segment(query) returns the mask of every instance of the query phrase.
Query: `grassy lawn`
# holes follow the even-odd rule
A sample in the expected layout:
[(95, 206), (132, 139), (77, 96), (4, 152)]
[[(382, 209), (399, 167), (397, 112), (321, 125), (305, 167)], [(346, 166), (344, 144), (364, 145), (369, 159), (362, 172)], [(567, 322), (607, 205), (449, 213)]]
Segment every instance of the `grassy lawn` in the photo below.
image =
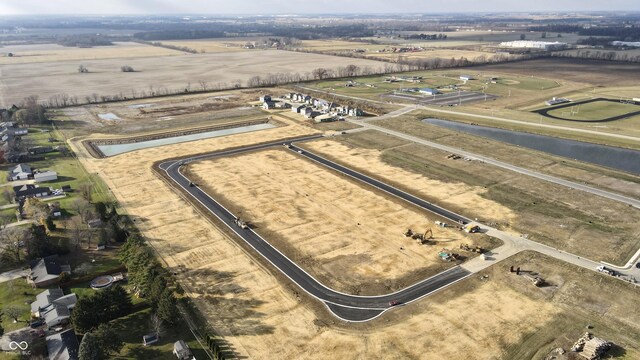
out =
[(640, 111), (640, 107), (636, 105), (605, 101), (597, 101), (588, 103), (549, 111), (549, 115), (550, 115), (571, 120), (577, 120), (598, 121), (612, 117), (619, 116), (635, 112)]
[(194, 356), (198, 359), (206, 359), (207, 355), (193, 336), (186, 325), (182, 324), (178, 324), (175, 326), (165, 326), (164, 333), (160, 336), (160, 341), (149, 346), (143, 346), (142, 341), (142, 336), (153, 332), (150, 325), (151, 309), (145, 309), (116, 320), (111, 322), (111, 326), (117, 330), (123, 337), (125, 345), (116, 359), (175, 359), (175, 355), (172, 354), (174, 342), (183, 339), (192, 350)]
[(19, 319), (22, 322), (13, 323), (13, 319), (9, 319), (6, 314), (3, 315), (2, 320), (2, 325), (7, 332), (19, 329), (29, 325), (26, 321), (30, 320), (30, 303), (35, 301), (35, 295), (43, 291), (45, 289), (35, 289), (30, 286), (32, 285), (27, 284), (25, 279), (19, 278), (8, 282), (0, 283), (0, 308), (4, 309), (9, 306), (14, 306), (18, 307), (23, 311)]

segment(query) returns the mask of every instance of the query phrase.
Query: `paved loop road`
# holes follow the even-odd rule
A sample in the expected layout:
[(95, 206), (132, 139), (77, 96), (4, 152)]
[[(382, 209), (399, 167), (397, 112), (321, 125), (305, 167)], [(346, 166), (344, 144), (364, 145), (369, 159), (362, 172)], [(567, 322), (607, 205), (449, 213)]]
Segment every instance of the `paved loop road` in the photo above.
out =
[[(279, 141), (217, 152), (163, 162), (159, 166), (175, 184), (181, 188), (222, 222), (258, 253), (303, 290), (326, 305), (333, 315), (346, 321), (357, 322), (369, 321), (393, 307), (392, 302), (402, 305), (417, 300), (469, 276), (473, 273), (457, 266), (394, 293), (377, 296), (360, 296), (341, 293), (325, 286), (274, 247), (251, 228), (243, 229), (235, 224), (236, 216), (196, 185), (191, 187), (191, 181), (179, 171), (181, 166), (189, 162), (226, 156), (278, 146), (282, 146), (283, 142)], [(469, 221), (463, 217), (376, 180), (291, 145), (290, 149), (317, 162), (405, 200), (453, 221)], [(313, 140), (322, 137), (318, 135), (286, 141), (287, 145), (297, 141)]]

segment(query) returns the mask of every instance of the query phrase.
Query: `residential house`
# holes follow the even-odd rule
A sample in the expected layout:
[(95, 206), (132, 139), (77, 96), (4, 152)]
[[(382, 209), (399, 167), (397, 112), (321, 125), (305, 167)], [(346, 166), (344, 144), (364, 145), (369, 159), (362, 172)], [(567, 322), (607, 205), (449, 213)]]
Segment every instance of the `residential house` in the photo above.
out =
[(308, 104), (311, 104), (312, 102), (312, 97), (308, 95), (303, 95), (302, 101)]
[(259, 101), (264, 103), (267, 102), (271, 102), (272, 100), (272, 99), (271, 95), (262, 95), (264, 96), (260, 96)]
[(464, 81), (474, 80), (474, 77), (470, 75), (461, 75), (459, 78)]
[(42, 172), (38, 171), (33, 174), (34, 181), (40, 183), (41, 182), (54, 181), (58, 179), (57, 172), (53, 171), (44, 171)]
[(291, 108), (291, 104), (290, 104), (286, 102), (280, 101), (275, 103), (275, 107), (281, 109), (286, 109)]
[(79, 342), (73, 329), (68, 329), (68, 330), (52, 335), (46, 337), (46, 343), (49, 356), (49, 360), (79, 360)]
[(175, 354), (177, 358), (181, 360), (185, 360), (192, 359), (192, 353), (190, 349), (186, 343), (182, 340), (180, 340), (174, 343), (173, 354)]
[(29, 198), (34, 197), (39, 198), (48, 196), (51, 192), (51, 188), (47, 187), (36, 187), (35, 185), (28, 184), (14, 187), (13, 188), (15, 195), (15, 199), (18, 200), (25, 198)]
[(271, 101), (267, 101), (263, 102), (263, 109), (267, 110), (274, 109), (275, 107), (275, 102)]
[(34, 146), (36, 147), (32, 147), (28, 148), (28, 152), (33, 155), (41, 154), (46, 153), (53, 152), (54, 150), (54, 148), (50, 146)]
[(59, 325), (68, 323), (71, 311), (77, 302), (76, 294), (72, 293), (65, 296), (62, 290), (58, 288), (59, 289), (49, 289), (44, 291), (36, 296), (36, 301), (31, 304), (31, 310), (32, 316), (43, 319), (48, 327), (49, 329)]
[(348, 110), (348, 115), (353, 116), (363, 116), (364, 114), (364, 113), (361, 109), (357, 108), (352, 108)]
[(302, 113), (300, 112), (304, 111), (305, 105), (292, 105), (291, 110), (292, 108), (292, 112), (297, 113)]
[(24, 180), (31, 178), (33, 176), (33, 172), (31, 168), (28, 164), (18, 164), (18, 165), (10, 169), (8, 179), (9, 181)]
[(311, 118), (313, 113), (312, 109), (309, 107), (305, 107), (300, 113), (306, 118)]
[(30, 262), (30, 267), (31, 271), (27, 279), (27, 282), (33, 284), (34, 287), (44, 287), (59, 283), (60, 279), (63, 274), (70, 274), (71, 270), (69, 265), (62, 265), (56, 254)]

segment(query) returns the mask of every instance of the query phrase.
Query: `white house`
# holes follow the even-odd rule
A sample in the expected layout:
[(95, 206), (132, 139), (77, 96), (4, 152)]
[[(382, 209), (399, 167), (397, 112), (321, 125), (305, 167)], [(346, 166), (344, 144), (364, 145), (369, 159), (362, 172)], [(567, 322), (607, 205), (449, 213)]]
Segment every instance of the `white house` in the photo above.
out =
[(26, 164), (18, 164), (18, 165), (10, 169), (9, 174), (9, 180), (12, 181), (21, 180), (25, 180), (34, 175), (30, 166)]
[(469, 75), (461, 75), (459, 78), (464, 81), (473, 80), (474, 78), (473, 76)]

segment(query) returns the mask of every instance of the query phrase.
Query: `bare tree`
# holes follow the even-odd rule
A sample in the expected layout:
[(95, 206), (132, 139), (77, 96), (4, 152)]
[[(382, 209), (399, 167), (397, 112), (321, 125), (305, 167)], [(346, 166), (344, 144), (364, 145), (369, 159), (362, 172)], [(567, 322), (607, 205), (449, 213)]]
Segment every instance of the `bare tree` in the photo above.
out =
[(91, 183), (83, 183), (78, 186), (79, 192), (80, 190), (81, 195), (87, 202), (91, 202), (92, 198), (92, 194), (93, 186)]
[(152, 331), (156, 333), (158, 337), (160, 337), (164, 331), (163, 323), (162, 319), (156, 314), (154, 312), (151, 316), (150, 321)]
[(26, 230), (24, 228), (14, 227), (9, 227), (11, 228), (6, 228), (0, 231), (0, 245), (3, 250), (8, 252), (13, 258), (16, 263), (19, 263), (21, 260), (21, 246), (24, 242), (26, 234)]
[(66, 229), (70, 231), (70, 236), (71, 242), (74, 246), (75, 250), (77, 251), (82, 241), (86, 236), (89, 231), (88, 227), (85, 225), (80, 216), (76, 216), (70, 220), (65, 223)]
[(14, 197), (11, 191), (7, 189), (4, 189), (2, 193), (3, 198), (9, 203), (13, 203)]
[(89, 71), (87, 67), (81, 64), (80, 66), (79, 64), (78, 71), (80, 73), (88, 73)]

